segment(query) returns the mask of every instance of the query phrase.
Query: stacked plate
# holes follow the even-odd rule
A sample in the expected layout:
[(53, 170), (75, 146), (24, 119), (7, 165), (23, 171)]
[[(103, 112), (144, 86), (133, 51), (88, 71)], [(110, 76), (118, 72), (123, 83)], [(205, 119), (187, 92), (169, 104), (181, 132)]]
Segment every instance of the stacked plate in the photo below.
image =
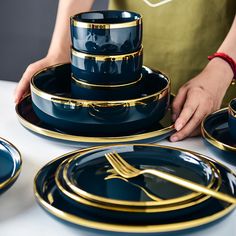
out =
[(170, 103), (170, 79), (159, 71), (142, 66), (142, 17), (137, 13), (122, 11), (100, 11), (98, 12), (87, 12), (76, 15), (71, 18), (72, 54), (71, 64), (56, 65), (45, 69), (34, 75), (31, 81), (31, 96), (27, 97), (17, 105), (16, 110), (22, 124), (30, 130), (51, 137), (66, 140), (87, 143), (109, 143), (141, 141), (149, 142), (153, 138), (152, 142), (168, 137), (174, 130), (171, 119), (167, 114)]
[(176, 231), (201, 226), (221, 218), (234, 209), (235, 205), (222, 201), (201, 193), (193, 192), (188, 189), (151, 175), (141, 175), (137, 177), (127, 179), (120, 176), (112, 167), (105, 157), (105, 154), (115, 151), (130, 164), (139, 169), (146, 169), (150, 168), (169, 173), (202, 185), (210, 189), (236, 197), (236, 175), (230, 170), (221, 164), (202, 155), (188, 151), (180, 149), (148, 144), (136, 144), (134, 145), (118, 145), (89, 148), (67, 154), (54, 160), (42, 168), (38, 173), (35, 179), (35, 195), (40, 205), (47, 211), (58, 218), (77, 225), (96, 230), (129, 233), (152, 233)]

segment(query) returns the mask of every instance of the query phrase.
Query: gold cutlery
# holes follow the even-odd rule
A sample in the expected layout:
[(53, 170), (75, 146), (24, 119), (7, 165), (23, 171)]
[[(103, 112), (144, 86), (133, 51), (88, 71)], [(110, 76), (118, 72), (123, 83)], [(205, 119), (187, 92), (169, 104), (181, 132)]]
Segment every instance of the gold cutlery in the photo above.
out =
[(181, 186), (196, 192), (205, 193), (203, 194), (209, 195), (220, 200), (222, 200), (231, 203), (236, 204), (236, 198), (233, 197), (206, 187), (197, 183), (182, 178), (169, 173), (163, 172), (155, 169), (145, 169), (141, 170), (134, 167), (128, 163), (116, 152), (111, 152), (113, 153), (106, 153), (105, 156), (109, 162), (118, 174), (123, 177), (128, 179), (129, 178), (133, 178), (139, 176), (139, 175), (148, 174), (154, 175), (161, 178)]

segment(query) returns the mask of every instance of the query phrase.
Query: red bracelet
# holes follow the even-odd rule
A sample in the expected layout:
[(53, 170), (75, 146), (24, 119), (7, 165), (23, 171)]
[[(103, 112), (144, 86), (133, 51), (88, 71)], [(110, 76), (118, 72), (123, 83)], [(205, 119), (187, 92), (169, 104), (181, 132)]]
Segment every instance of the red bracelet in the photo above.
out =
[(217, 53), (212, 54), (214, 55), (208, 56), (208, 60), (212, 60), (213, 58), (218, 57), (227, 62), (231, 68), (233, 72), (234, 76), (233, 75), (232, 83), (235, 84), (236, 80), (236, 63), (233, 58), (232, 58), (228, 55), (224, 53), (220, 52), (215, 52)]

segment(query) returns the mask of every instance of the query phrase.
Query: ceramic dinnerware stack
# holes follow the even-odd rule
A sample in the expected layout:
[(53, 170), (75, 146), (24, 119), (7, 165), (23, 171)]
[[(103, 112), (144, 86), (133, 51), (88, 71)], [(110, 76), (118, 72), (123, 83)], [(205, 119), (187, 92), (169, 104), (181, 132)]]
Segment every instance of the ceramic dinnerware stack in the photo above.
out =
[(170, 79), (165, 75), (159, 71), (155, 71), (142, 65), (142, 19), (140, 15), (136, 13), (123, 11), (101, 11), (97, 12), (89, 12), (81, 13), (71, 18), (72, 52), (72, 60), (71, 64), (63, 64), (50, 67), (43, 70), (34, 75), (31, 81), (31, 88), (32, 106), (38, 118), (46, 124), (62, 132), (78, 135), (91, 136), (108, 136), (112, 137), (116, 136), (133, 135), (149, 128), (154, 124), (159, 122), (165, 115), (169, 106), (170, 94)]
[(202, 155), (181, 149), (149, 144), (119, 145), (97, 147), (92, 147), (67, 154), (52, 161), (39, 171), (35, 179), (35, 192), (38, 202), (47, 211), (53, 215), (68, 222), (94, 229), (108, 231), (138, 233), (149, 233), (166, 232), (186, 229), (207, 224), (224, 216), (234, 209), (235, 205), (198, 192), (193, 192), (186, 188), (152, 175), (141, 175), (135, 178), (124, 178), (115, 171), (104, 155), (108, 153), (116, 152), (131, 165), (140, 169), (146, 169), (150, 168), (169, 173), (202, 185), (210, 189), (224, 193), (235, 197), (236, 184), (236, 177), (234, 173), (221, 164)]

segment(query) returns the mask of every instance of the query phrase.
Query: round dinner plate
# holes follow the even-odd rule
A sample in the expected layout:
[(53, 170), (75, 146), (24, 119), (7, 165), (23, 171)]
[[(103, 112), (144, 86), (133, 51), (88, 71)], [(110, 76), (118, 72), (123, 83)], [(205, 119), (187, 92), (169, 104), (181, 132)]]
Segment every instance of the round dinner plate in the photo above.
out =
[(101, 144), (106, 143), (139, 142), (139, 141), (146, 142), (156, 142), (166, 138), (170, 136), (174, 131), (173, 123), (171, 119), (171, 112), (169, 111), (165, 116), (159, 123), (155, 123), (153, 126), (139, 132), (125, 136), (115, 136), (113, 137), (99, 136), (99, 133), (96, 137), (88, 136), (82, 136), (78, 133), (79, 134), (66, 133), (65, 131), (61, 131), (50, 126), (42, 122), (36, 115), (32, 107), (32, 103), (31, 96), (29, 95), (23, 99), (20, 103), (16, 105), (16, 112), (18, 116), (20, 123), (25, 127), (35, 133), (48, 137), (61, 140), (86, 144)]
[(20, 173), (22, 164), (21, 154), (15, 146), (6, 140), (2, 138), (0, 138), (0, 194), (4, 192), (11, 187), (16, 180)]
[[(63, 169), (63, 179), (68, 188), (78, 195), (86, 199), (99, 203), (102, 208), (106, 204), (110, 204), (114, 207), (117, 206), (120, 210), (133, 212), (134, 211), (147, 212), (152, 211), (161, 211), (161, 207), (186, 202), (202, 195), (199, 193), (193, 193), (192, 191), (165, 180), (148, 175), (130, 179), (127, 182), (119, 178), (109, 178), (112, 174), (109, 172), (113, 169), (107, 160), (105, 154), (111, 152), (116, 152), (129, 163), (139, 169), (155, 169), (176, 175), (182, 178), (190, 180), (205, 186), (212, 187), (215, 181), (214, 174), (217, 170), (206, 160), (193, 155), (191, 153), (172, 148), (165, 148), (149, 144), (133, 144), (128, 145), (118, 145), (110, 147), (99, 148), (77, 156), (68, 160)], [(160, 201), (153, 200), (150, 195), (156, 196)], [(139, 207), (139, 209), (134, 209), (134, 207)], [(150, 209), (147, 207), (157, 207)], [(202, 201), (207, 200), (203, 197)], [(145, 194), (142, 193), (144, 188)]]
[[(148, 234), (164, 232), (170, 232), (182, 230), (204, 225), (219, 219), (228, 214), (236, 207), (232, 204), (228, 203), (216, 199), (210, 198), (207, 206), (200, 211), (198, 211), (193, 214), (189, 214), (173, 219), (166, 219), (151, 223), (128, 224), (125, 220), (120, 219), (119, 223), (113, 220), (105, 219), (105, 221), (102, 217), (93, 215), (86, 211), (82, 210), (63, 198), (55, 182), (54, 176), (59, 166), (64, 160), (80, 153), (80, 151), (75, 151), (55, 159), (41, 169), (36, 176), (35, 179), (34, 189), (36, 197), (40, 205), (48, 212), (59, 219), (75, 224), (88, 230), (98, 230), (97, 232), (104, 234), (105, 232), (130, 233), (139, 233)], [(222, 179), (222, 183), (220, 187), (219, 191), (235, 196), (236, 196), (236, 177), (234, 173), (221, 164), (202, 155), (190, 152), (194, 155), (198, 156), (212, 162), (219, 171)], [(162, 147), (165, 149), (169, 147)]]
[(229, 109), (225, 108), (211, 114), (205, 118), (202, 123), (202, 134), (204, 139), (212, 146), (222, 151), (226, 154), (229, 154), (236, 155), (236, 142), (232, 139), (229, 131), (228, 120), (228, 110)]

